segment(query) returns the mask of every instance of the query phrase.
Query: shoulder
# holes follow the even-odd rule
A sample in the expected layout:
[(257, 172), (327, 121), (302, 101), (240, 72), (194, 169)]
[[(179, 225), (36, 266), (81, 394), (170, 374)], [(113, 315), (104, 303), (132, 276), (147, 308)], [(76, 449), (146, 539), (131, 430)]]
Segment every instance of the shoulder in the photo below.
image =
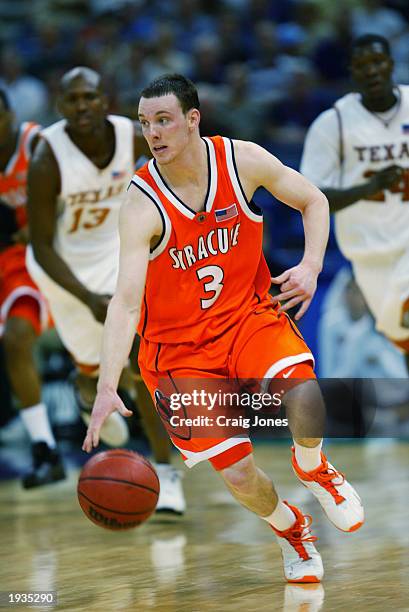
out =
[(155, 200), (135, 182), (132, 180), (129, 185), (126, 196), (122, 205), (120, 217), (122, 228), (129, 224), (131, 231), (137, 230), (138, 234), (142, 233), (150, 237), (162, 232), (163, 226), (163, 214), (161, 210), (156, 204)]
[(63, 118), (63, 120), (58, 121), (45, 128), (41, 130), (41, 136), (42, 136), (47, 139), (51, 139), (57, 135), (58, 134), (65, 133), (64, 129), (66, 124), (66, 122)]
[(334, 106), (333, 107), (322, 112), (312, 123), (309, 130), (318, 133), (327, 134), (328, 130), (332, 133), (338, 126), (337, 125), (338, 121), (337, 117), (337, 113)]
[(233, 159), (235, 160), (240, 174), (250, 173), (251, 174), (261, 168), (263, 164), (267, 163), (271, 171), (274, 167), (274, 165), (281, 166), (281, 162), (271, 153), (266, 149), (254, 142), (250, 141), (236, 140), (232, 140)]
[(30, 174), (33, 176), (37, 172), (43, 171), (52, 174), (59, 175), (59, 166), (49, 142), (44, 138), (42, 133), (39, 133), (36, 138), (35, 146), (33, 147), (30, 165)]
[(122, 127), (127, 128), (132, 131), (134, 130), (134, 123), (130, 118), (120, 115), (114, 115), (108, 114), (107, 119), (116, 127)]
[(266, 149), (254, 142), (250, 141), (236, 140), (232, 140), (232, 146), (233, 152), (237, 162), (243, 161), (252, 164), (256, 163), (262, 157), (266, 156), (266, 155), (271, 157), (271, 155)]
[(409, 106), (409, 85), (404, 85), (400, 84), (398, 87), (402, 98), (402, 102), (405, 107)]

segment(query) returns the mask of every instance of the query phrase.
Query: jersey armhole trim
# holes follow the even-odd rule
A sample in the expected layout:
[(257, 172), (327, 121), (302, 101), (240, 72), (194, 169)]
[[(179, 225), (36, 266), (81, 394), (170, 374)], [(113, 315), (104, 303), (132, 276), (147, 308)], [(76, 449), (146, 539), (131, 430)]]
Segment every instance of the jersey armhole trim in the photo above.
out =
[(224, 146), (225, 146), (227, 168), (232, 185), (242, 211), (252, 220), (256, 222), (263, 222), (263, 214), (261, 209), (252, 201), (248, 201), (241, 184), (236, 164), (233, 143), (231, 139), (223, 137)]
[(169, 240), (171, 232), (171, 222), (164, 207), (160, 201), (157, 195), (151, 187), (139, 176), (135, 175), (131, 180), (130, 184), (134, 185), (152, 201), (159, 213), (162, 221), (162, 232), (158, 242), (154, 248), (150, 248), (150, 260), (152, 260), (159, 256), (165, 249)]

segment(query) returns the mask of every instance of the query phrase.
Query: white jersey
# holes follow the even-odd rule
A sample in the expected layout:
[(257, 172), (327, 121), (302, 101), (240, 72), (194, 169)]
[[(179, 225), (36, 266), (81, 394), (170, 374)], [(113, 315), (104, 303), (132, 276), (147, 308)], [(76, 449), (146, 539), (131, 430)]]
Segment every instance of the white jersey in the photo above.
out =
[(40, 132), (50, 146), (59, 166), (61, 181), (61, 190), (58, 203), (54, 248), (74, 272), (78, 279), (92, 291), (100, 292), (106, 281), (106, 293), (112, 292), (115, 288), (119, 262), (119, 236), (118, 223), (119, 211), (125, 191), (134, 172), (134, 128), (131, 119), (119, 116), (108, 116), (115, 130), (115, 150), (113, 158), (106, 168), (100, 169), (75, 145), (66, 132), (66, 120), (61, 120)]
[(409, 86), (399, 86), (400, 98), (395, 112), (387, 121), (383, 114), (372, 113), (362, 105), (360, 95), (356, 93), (347, 94), (336, 102), (337, 113), (334, 108), (324, 112), (311, 125), (306, 138), (301, 165), (301, 172), (312, 182), (322, 188), (349, 188), (366, 182), (372, 173), (394, 164), (406, 169), (401, 183), (392, 191), (386, 190), (369, 199), (360, 201), (336, 213), (335, 226), (338, 243), (345, 256), (355, 262), (371, 261), (398, 257), (409, 248)]

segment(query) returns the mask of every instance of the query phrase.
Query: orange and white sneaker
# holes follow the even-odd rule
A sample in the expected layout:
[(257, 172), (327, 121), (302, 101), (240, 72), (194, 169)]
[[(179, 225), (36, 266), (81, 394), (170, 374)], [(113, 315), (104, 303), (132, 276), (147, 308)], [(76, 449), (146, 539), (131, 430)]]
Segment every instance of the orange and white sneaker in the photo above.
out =
[(295, 474), (299, 479), (315, 496), (322, 507), (329, 520), (339, 529), (345, 532), (351, 532), (355, 531), (361, 527), (364, 521), (364, 511), (361, 500), (354, 488), (347, 481), (344, 475), (336, 470), (327, 460), (324, 454), (321, 452), (322, 461), (320, 467), (308, 472), (304, 472), (297, 463), (295, 456), (295, 450), (293, 446), (292, 451), (292, 463)]
[(291, 583), (317, 583), (321, 581), (324, 573), (322, 561), (321, 557), (313, 544), (317, 540), (316, 536), (311, 536), (310, 527), (312, 520), (310, 516), (303, 515), (300, 510), (296, 507), (284, 502), (293, 512), (296, 517), (295, 523), (288, 529), (284, 531), (280, 531), (271, 526), (275, 533), (282, 553), (285, 578)]

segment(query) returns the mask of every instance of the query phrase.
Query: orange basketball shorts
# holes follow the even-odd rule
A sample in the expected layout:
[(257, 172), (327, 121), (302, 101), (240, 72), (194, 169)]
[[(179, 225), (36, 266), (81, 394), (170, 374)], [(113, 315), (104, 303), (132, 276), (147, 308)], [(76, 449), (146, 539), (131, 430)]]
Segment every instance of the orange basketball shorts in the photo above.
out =
[[(163, 423), (173, 443), (180, 451), (188, 468), (208, 459), (216, 470), (221, 470), (235, 463), (252, 452), (252, 444), (247, 434), (224, 435), (220, 428), (208, 428), (205, 436), (193, 435), (191, 426), (173, 426), (174, 407), (169, 402), (175, 394), (180, 397), (185, 393), (191, 402), (194, 391), (205, 384), (206, 392), (218, 392), (222, 388), (231, 390), (232, 381), (253, 380), (262, 380), (281, 377), (303, 379), (314, 378), (314, 358), (297, 328), (287, 315), (270, 306), (250, 313), (235, 327), (229, 330), (222, 336), (198, 346), (192, 343), (183, 343), (178, 345), (150, 342), (142, 338), (138, 358), (141, 374), (150, 392)], [(227, 411), (232, 411), (230, 406)]]
[(19, 244), (7, 248), (0, 253), (0, 328), (2, 328), (9, 317), (16, 317), (23, 318), (31, 324), (38, 335), (48, 325), (48, 314), (46, 304), (37, 287), (31, 278), (26, 268), (25, 261), (25, 256), (26, 246)]

